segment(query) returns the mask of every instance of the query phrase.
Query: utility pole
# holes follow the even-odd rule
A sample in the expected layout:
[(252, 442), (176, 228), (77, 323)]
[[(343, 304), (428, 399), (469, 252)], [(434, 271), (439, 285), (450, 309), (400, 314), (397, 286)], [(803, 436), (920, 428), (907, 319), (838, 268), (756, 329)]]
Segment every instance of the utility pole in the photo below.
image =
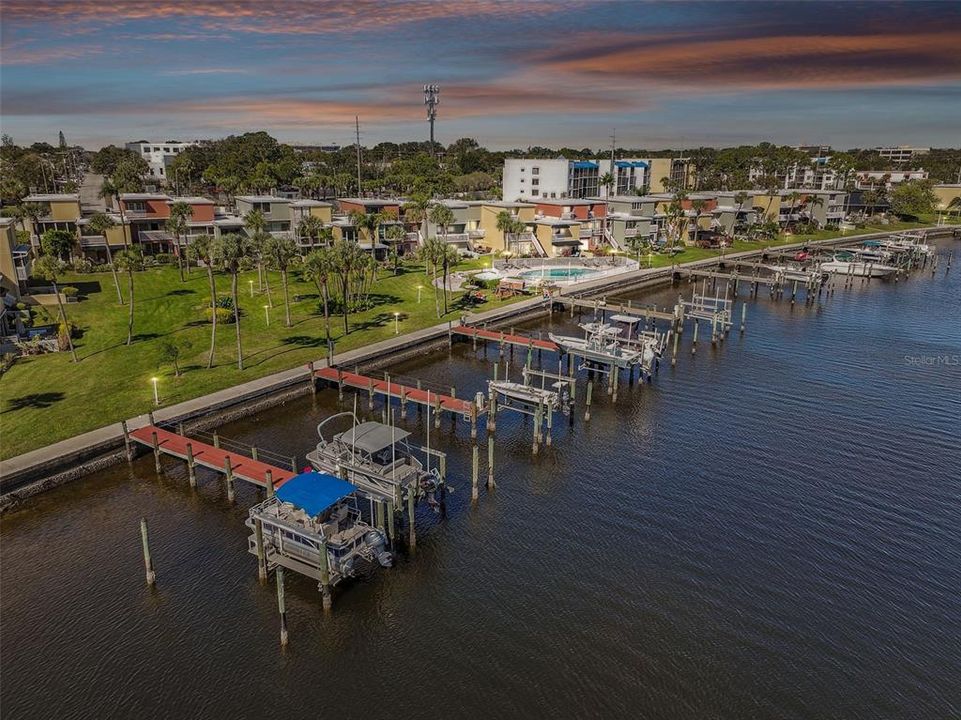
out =
[(356, 150), (357, 174), (357, 181), (358, 185), (357, 192), (358, 197), (362, 197), (361, 180), (361, 151), (359, 125), (359, 117), (355, 115)]
[(615, 163), (616, 133), (616, 128), (612, 129), (611, 142), (610, 175), (614, 183), (613, 187), (609, 186), (607, 189), (608, 197), (612, 197), (615, 193), (617, 185), (617, 181)]
[(424, 85), (425, 104), (427, 107), (427, 116), (430, 127), (430, 155), (433, 157), (435, 153), (434, 146), (434, 125), (437, 111), (436, 109), (439, 102), (439, 86), (435, 84)]

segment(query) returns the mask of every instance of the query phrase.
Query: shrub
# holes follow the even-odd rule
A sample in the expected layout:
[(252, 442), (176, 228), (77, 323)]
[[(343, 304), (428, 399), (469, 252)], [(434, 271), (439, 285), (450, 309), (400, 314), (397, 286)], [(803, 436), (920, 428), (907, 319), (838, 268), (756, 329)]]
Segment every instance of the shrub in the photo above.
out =
[(168, 264), (172, 262), (173, 256), (169, 253), (159, 253), (152, 255), (153, 259), (156, 264)]
[(93, 262), (86, 258), (77, 258), (72, 261), (71, 265), (74, 272), (88, 274), (95, 271), (95, 267)]
[(248, 271), (252, 270), (256, 266), (255, 261), (249, 257), (245, 257), (240, 260), (239, 267), (241, 271)]
[(69, 299), (76, 298), (79, 293), (78, 287), (70, 286), (65, 286), (60, 289), (64, 296)]
[[(218, 324), (227, 323), (234, 323), (234, 314), (232, 309), (225, 308), (217, 306), (216, 311), (216, 315)], [(212, 309), (208, 306), (204, 311), (204, 316), (207, 322), (212, 322)]]
[(216, 303), (216, 307), (226, 309), (232, 311), (234, 307), (232, 297), (229, 295), (220, 295), (217, 299)]

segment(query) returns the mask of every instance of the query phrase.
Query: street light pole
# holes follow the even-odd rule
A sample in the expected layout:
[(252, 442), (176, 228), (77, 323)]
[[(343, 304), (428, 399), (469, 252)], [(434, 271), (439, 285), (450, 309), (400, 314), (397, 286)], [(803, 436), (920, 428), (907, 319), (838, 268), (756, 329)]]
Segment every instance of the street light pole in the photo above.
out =
[(266, 323), (266, 324), (269, 328), (270, 321), (269, 310), (269, 305), (264, 305), (263, 307), (265, 311)]
[(395, 326), (395, 335), (399, 335), (399, 317), (400, 313), (398, 312), (394, 312)]
[(151, 380), (153, 388), (154, 399), (155, 401), (155, 405), (159, 406), (160, 404), (158, 385), (159, 379), (156, 377), (152, 377)]

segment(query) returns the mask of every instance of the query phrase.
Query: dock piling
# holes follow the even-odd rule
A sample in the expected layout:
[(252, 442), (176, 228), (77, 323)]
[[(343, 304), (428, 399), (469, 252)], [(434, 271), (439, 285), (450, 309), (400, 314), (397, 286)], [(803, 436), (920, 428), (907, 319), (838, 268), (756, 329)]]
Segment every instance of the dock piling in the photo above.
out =
[(585, 422), (590, 421), (591, 415), (591, 408), (593, 389), (593, 379), (589, 379), (587, 384), (585, 417), (584, 418)]
[(157, 474), (161, 474), (161, 456), (157, 432), (153, 431), (151, 434), (152, 443), (155, 460), (155, 467)]
[(409, 533), (409, 538), (408, 543), (410, 551), (413, 553), (416, 548), (415, 510), (415, 494), (413, 490), (408, 490), (407, 502)]
[(128, 462), (131, 462), (133, 458), (132, 446), (130, 441), (129, 432), (126, 420), (122, 420), (121, 423), (123, 433), (125, 449), (125, 456)]
[(193, 452), (192, 443), (188, 442), (186, 447), (187, 457), (188, 479), (191, 488), (196, 488), (197, 484), (195, 466)]
[(472, 485), (471, 496), (472, 502), (476, 502), (478, 498), (479, 453), (477, 444), (475, 443), (472, 447)]
[(235, 499), (233, 475), (233, 468), (229, 454), (224, 459), (225, 483), (226, 481), (227, 498), (229, 502), (233, 503)]
[(496, 484), (494, 474), (494, 459), (495, 455), (494, 436), (492, 433), (488, 438), (488, 469), (487, 490), (490, 491), (496, 488)]
[(282, 647), (288, 646), (288, 633), (284, 591), (284, 571), (283, 566), (277, 564), (276, 572), (277, 598), (281, 624), (280, 637), (280, 642)]
[(262, 522), (259, 518), (255, 520), (255, 538), (258, 567), (258, 581), (263, 584), (267, 579), (267, 566), (264, 543)]
[(268, 498), (273, 497), (274, 493), (274, 486), (272, 474), (272, 470), (268, 468), (265, 472), (265, 476), (266, 492)]
[(146, 577), (146, 581), (149, 586), (154, 586), (156, 581), (156, 575), (152, 561), (149, 546), (148, 527), (146, 518), (141, 518), (140, 523), (141, 538)]

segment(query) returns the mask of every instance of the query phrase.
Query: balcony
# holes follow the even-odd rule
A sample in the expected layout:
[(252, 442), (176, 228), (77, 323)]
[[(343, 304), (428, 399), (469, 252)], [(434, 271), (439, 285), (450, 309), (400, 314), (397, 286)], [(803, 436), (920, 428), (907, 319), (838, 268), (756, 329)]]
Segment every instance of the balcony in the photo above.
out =
[(478, 229), (469, 230), (467, 234), (472, 240), (477, 239), (482, 239), (485, 237), (486, 231), (478, 228)]

